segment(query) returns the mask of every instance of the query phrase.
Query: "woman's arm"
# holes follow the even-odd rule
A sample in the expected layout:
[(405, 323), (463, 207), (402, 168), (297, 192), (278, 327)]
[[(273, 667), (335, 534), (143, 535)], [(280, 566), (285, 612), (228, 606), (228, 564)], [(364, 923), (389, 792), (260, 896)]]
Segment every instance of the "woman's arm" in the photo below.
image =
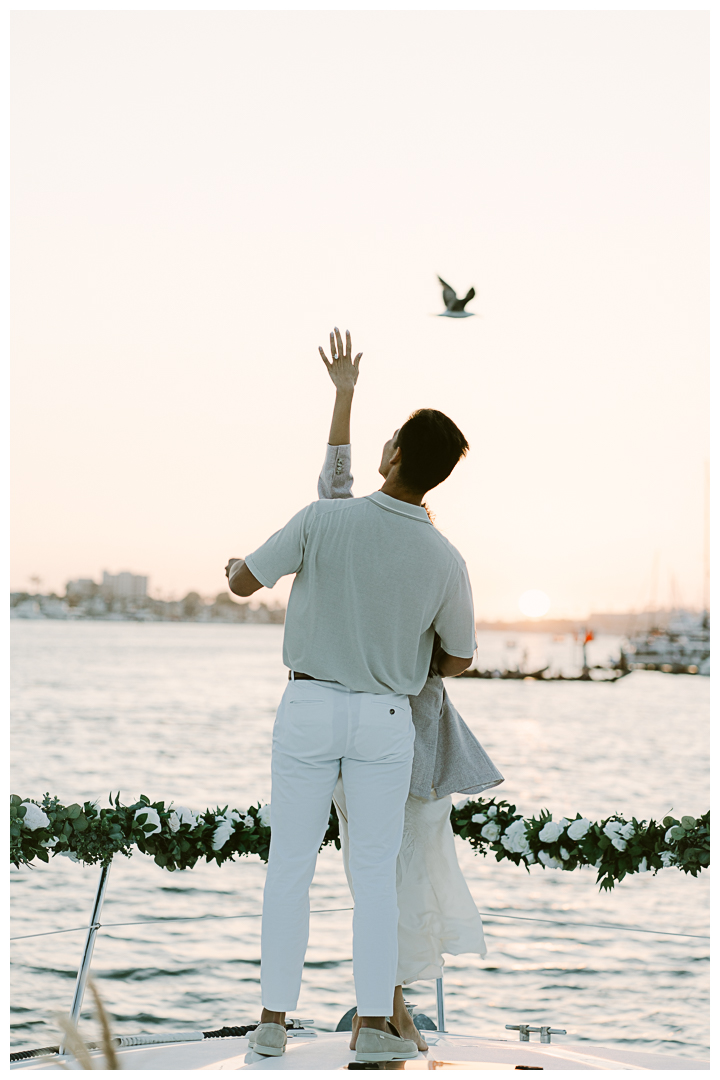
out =
[(319, 499), (351, 498), (353, 481), (350, 469), (350, 420), (354, 390), (359, 371), (360, 354), (352, 361), (350, 333), (346, 331), (346, 349), (344, 353), (339, 329), (330, 334), (330, 351), (332, 360), (328, 361), (321, 347), (320, 353), (336, 389), (336, 395), (325, 462), (318, 481), (318, 495)]
[(337, 388), (328, 441), (330, 447), (350, 445), (350, 421), (352, 404), (354, 393), (354, 387), (348, 390)]

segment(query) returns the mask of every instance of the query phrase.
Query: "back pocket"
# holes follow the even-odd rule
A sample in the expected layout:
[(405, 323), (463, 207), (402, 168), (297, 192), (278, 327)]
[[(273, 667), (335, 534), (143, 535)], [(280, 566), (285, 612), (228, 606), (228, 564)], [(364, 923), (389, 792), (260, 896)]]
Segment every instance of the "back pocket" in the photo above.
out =
[(331, 749), (333, 740), (332, 703), (327, 697), (318, 697), (317, 692), (295, 691), (289, 690), (281, 705), (277, 718), (273, 735), (273, 746), (303, 760), (309, 760), (326, 755)]
[(354, 742), (354, 756), (364, 760), (381, 760), (389, 758), (403, 757), (412, 745), (414, 734), (410, 707), (406, 697), (399, 695), (365, 695), (360, 707)]

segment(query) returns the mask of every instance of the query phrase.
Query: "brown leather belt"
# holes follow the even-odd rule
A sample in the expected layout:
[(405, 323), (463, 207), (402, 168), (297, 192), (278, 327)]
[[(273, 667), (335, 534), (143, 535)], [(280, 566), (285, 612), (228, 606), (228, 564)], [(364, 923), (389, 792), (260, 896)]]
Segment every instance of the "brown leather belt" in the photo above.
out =
[(289, 671), (288, 675), (288, 679), (292, 680), (294, 674), (294, 681), (301, 680), (311, 680), (316, 681), (314, 676), (298, 672)]

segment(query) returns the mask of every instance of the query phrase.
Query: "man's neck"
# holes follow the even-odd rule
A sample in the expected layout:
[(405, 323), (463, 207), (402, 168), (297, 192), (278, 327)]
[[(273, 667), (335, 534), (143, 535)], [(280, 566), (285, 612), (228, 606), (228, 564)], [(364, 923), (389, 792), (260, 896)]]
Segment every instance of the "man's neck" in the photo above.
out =
[(420, 506), (422, 505), (425, 493), (419, 493), (406, 487), (393, 478), (388, 478), (380, 489), (381, 492), (397, 500)]

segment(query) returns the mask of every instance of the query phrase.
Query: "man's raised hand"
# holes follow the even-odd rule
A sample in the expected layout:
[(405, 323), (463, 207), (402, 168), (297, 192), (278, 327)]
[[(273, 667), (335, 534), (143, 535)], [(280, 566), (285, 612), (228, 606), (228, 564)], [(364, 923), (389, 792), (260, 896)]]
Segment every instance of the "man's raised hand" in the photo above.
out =
[(225, 574), (229, 581), (233, 566), (237, 563), (244, 561), (238, 558), (230, 558), (225, 568)]
[(338, 392), (353, 392), (359, 373), (359, 363), (363, 353), (358, 353), (353, 363), (352, 356), (351, 336), (349, 331), (346, 331), (346, 343), (344, 352), (341, 334), (336, 326), (330, 334), (330, 361), (326, 356), (323, 349), (319, 347), (321, 357)]

